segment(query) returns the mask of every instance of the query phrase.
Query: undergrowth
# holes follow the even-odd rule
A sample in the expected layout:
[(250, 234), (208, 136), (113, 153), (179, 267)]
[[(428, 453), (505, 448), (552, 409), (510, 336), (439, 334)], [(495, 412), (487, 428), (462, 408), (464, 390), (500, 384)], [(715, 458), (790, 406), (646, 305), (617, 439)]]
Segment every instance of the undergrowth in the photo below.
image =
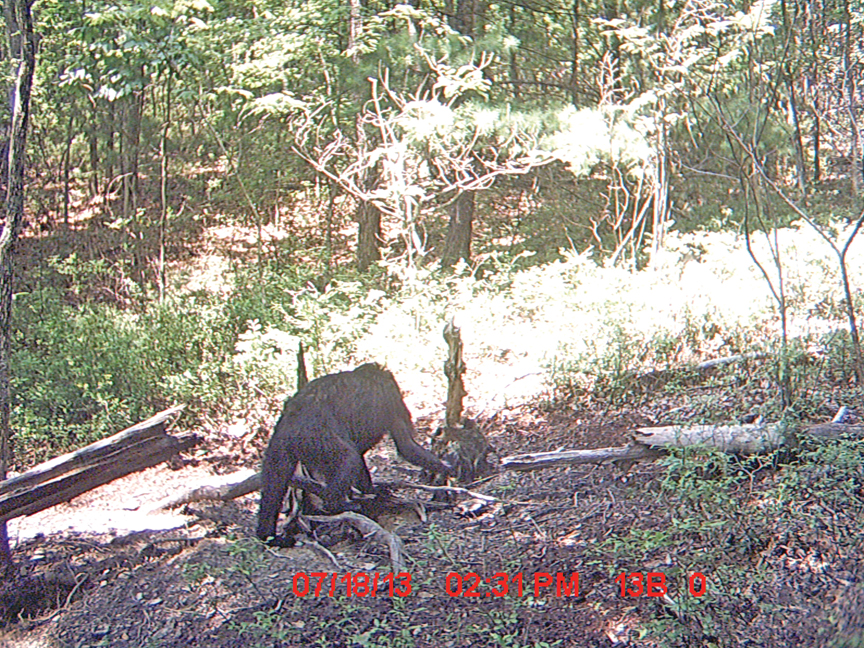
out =
[[(670, 614), (655, 614), (646, 608), (647, 628), (664, 646), (737, 645), (741, 636), (758, 637), (783, 636), (791, 619), (802, 613), (825, 617), (827, 635), (837, 638), (838, 627), (827, 622), (836, 603), (832, 572), (855, 574), (864, 567), (860, 562), (861, 542), (859, 530), (864, 520), (864, 441), (806, 442), (798, 451), (759, 459), (741, 459), (713, 450), (691, 449), (672, 452), (663, 462), (663, 475), (657, 492), (634, 491), (632, 496), (648, 521), (635, 526), (620, 525), (601, 543), (589, 549), (596, 564), (601, 565), (609, 575), (663, 573), (667, 590), (663, 605)], [(798, 588), (807, 593), (808, 610), (772, 609), (767, 602), (777, 600), (779, 587), (790, 597)], [(704, 575), (708, 588), (702, 596), (695, 596), (689, 585), (694, 574)], [(649, 598), (631, 599), (635, 605), (648, 605)]]
[[(16, 295), (12, 367), (16, 461), (19, 467), (104, 436), (175, 402), (187, 403), (188, 420), (228, 421), (262, 401), (270, 408), (294, 390), (297, 343), (302, 341), (308, 350), (307, 363), (313, 377), (371, 360), (385, 364), (399, 377), (411, 376), (415, 402), (434, 410), (445, 398), (440, 370), (446, 353), (441, 330), (451, 317), (462, 330), (469, 392), (481, 406), (496, 407), (513, 398), (535, 399), (541, 394), (590, 391), (614, 402), (634, 394), (640, 375), (711, 358), (753, 351), (777, 352), (777, 336), (772, 301), (738, 240), (727, 234), (704, 235), (698, 261), (687, 255), (694, 235), (669, 239), (668, 246), (651, 269), (636, 273), (617, 268), (602, 268), (586, 255), (562, 251), (557, 261), (531, 266), (528, 252), (512, 258), (496, 254), (480, 255), (476, 266), (443, 272), (435, 266), (413, 267), (384, 262), (369, 276), (337, 275), (324, 285), (298, 266), (271, 262), (247, 265), (237, 261), (218, 289), (188, 290), (177, 284), (163, 300), (141, 293), (135, 307), (68, 297), (99, 292), (84, 288), (109, 278), (110, 269), (68, 257), (51, 265), (66, 281), (66, 290), (48, 287)], [(842, 317), (837, 289), (824, 287), (830, 268), (806, 231), (789, 230), (790, 246), (804, 260), (789, 280), (790, 328), (799, 347), (819, 348), (821, 368), (838, 381), (848, 380), (851, 354), (838, 323)], [(812, 411), (827, 399), (810, 383), (805, 365), (795, 379), (801, 411)], [(710, 406), (703, 417), (724, 416), (729, 408)], [(817, 304), (821, 308), (818, 328), (812, 315)], [(779, 409), (769, 402), (762, 412)]]

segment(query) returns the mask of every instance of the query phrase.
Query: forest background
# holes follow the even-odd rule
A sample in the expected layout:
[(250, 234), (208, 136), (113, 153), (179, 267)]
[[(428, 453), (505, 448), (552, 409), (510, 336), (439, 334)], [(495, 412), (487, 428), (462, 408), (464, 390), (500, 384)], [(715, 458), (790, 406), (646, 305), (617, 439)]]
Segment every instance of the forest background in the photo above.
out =
[[(864, 444), (859, 437), (820, 442), (801, 433), (809, 422), (830, 420), (845, 405), (846, 422), (859, 422), (864, 372), (857, 323), (864, 280), (862, 144), (862, 8), (851, 0), (734, 2), (639, 0), (421, 1), (402, 5), (370, 0), (37, 1), (33, 6), (35, 38), (27, 38), (26, 0), (5, 4), (3, 147), (6, 217), (0, 240), (0, 437), (5, 440), (5, 349), (10, 353), (12, 455), (0, 461), (14, 473), (117, 431), (175, 403), (187, 405), (178, 424), (204, 437), (177, 472), (160, 465), (161, 487), (198, 475), (256, 468), (282, 401), (296, 390), (297, 347), (303, 344), (311, 377), (376, 360), (394, 371), (423, 437), (439, 423), (445, 398), (443, 328), (454, 319), (465, 341), (466, 410), (501, 454), (625, 444), (634, 427), (699, 423), (780, 422), (786, 448), (747, 460), (698, 449), (624, 471), (610, 465), (498, 473), (472, 486), (500, 499), (488, 512), (448, 511), (400, 529), (424, 594), (409, 606), (381, 599), (354, 607), (334, 598), (313, 606), (289, 594), (292, 572), (310, 567), (252, 542), (255, 496), (216, 506), (188, 524), (189, 540), (134, 538), (126, 549), (55, 534), (24, 538), (0, 605), (13, 634), (39, 628), (76, 646), (98, 640), (115, 645), (233, 645), (250, 633), (267, 645), (606, 645), (626, 639), (634, 645), (862, 645), (864, 599), (861, 527), (864, 522)], [(469, 569), (528, 573), (555, 570), (584, 573), (584, 598), (497, 600), (480, 605), (446, 596), (437, 575)], [(5, 251), (14, 220), (22, 120), (13, 120), (13, 87), (31, 46), (38, 45), (26, 161), (26, 220), (10, 267)], [(709, 596), (696, 599), (673, 587), (663, 599), (624, 599), (614, 591), (615, 575), (660, 570), (682, 583), (696, 571), (709, 575)], [(132, 487), (116, 483), (111, 505), (134, 509)], [(406, 467), (370, 456), (377, 481)], [(4, 315), (13, 270), (11, 328)], [(367, 543), (355, 543), (355, 556), (376, 556)]]
[[(757, 408), (768, 417), (828, 415), (825, 393), (794, 373), (795, 358), (819, 349), (821, 373), (849, 386), (862, 374), (854, 311), (864, 265), (852, 242), (861, 222), (861, 6), (849, 2), (551, 1), (494, 3), (478, 0), (415, 3), (162, 0), (155, 2), (42, 2), (34, 7), (39, 45), (29, 150), (27, 226), (18, 247), (12, 340), (12, 467), (18, 469), (115, 431), (173, 402), (188, 403), (188, 422), (215, 429), (269, 425), (283, 397), (293, 392), (296, 344), (305, 343), (313, 376), (371, 359), (414, 377), (412, 408), (422, 413), (440, 408), (443, 324), (454, 316), (465, 332), (469, 384), (493, 404), (519, 381), (547, 400), (595, 390), (606, 398), (622, 398), (638, 372), (737, 353), (771, 351), (776, 392)], [(705, 405), (695, 418), (729, 418), (728, 406)]]

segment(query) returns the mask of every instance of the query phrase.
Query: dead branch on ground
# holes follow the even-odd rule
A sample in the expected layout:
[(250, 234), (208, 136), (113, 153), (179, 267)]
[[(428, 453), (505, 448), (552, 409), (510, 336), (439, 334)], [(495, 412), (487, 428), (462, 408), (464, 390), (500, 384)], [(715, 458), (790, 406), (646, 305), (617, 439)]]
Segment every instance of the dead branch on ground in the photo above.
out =
[(403, 542), (399, 536), (386, 530), (368, 517), (354, 512), (344, 512), (333, 516), (308, 516), (309, 520), (320, 522), (346, 522), (356, 528), (366, 537), (370, 536), (379, 542), (387, 545), (389, 549), (392, 569), (394, 573), (406, 572), (406, 566), (403, 555)]

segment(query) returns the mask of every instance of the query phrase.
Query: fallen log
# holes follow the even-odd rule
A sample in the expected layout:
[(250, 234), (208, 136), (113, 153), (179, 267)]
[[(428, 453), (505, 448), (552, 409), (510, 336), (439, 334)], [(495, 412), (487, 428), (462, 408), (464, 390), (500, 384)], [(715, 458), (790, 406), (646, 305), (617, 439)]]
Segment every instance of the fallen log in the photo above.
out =
[(860, 438), (864, 437), (864, 426), (860, 425), (853, 425), (833, 422), (810, 425), (805, 431), (806, 434), (819, 439), (835, 439), (843, 437)]
[[(634, 438), (637, 443), (655, 448), (670, 447), (685, 447), (697, 445), (715, 448), (725, 452), (742, 455), (750, 455), (768, 452), (782, 447), (786, 441), (783, 423), (755, 423), (742, 425), (704, 425), (637, 428), (634, 433)], [(856, 437), (864, 437), (864, 426), (830, 422), (806, 425), (799, 430), (789, 430), (803, 438), (807, 437), (826, 440), (839, 438), (843, 436)]]
[(156, 465), (197, 444), (200, 438), (193, 434), (168, 435), (165, 429), (167, 422), (184, 407), (178, 406), (164, 411), (113, 436), (41, 464), (26, 472), (0, 482), (0, 522), (34, 513), (71, 499), (83, 493), (121, 477)]
[(367, 539), (371, 538), (388, 546), (390, 554), (391, 568), (395, 575), (406, 571), (406, 565), (404, 557), (404, 546), (400, 537), (394, 533), (387, 531), (377, 523), (364, 515), (352, 512), (343, 512), (332, 516), (309, 516), (310, 520), (321, 522), (345, 522), (353, 526), (364, 535)]
[(653, 460), (663, 455), (663, 451), (651, 448), (641, 444), (635, 443), (626, 446), (581, 450), (564, 450), (516, 455), (503, 457), (499, 466), (503, 470), (526, 471), (554, 467), (560, 465), (569, 465), (595, 463), (620, 462), (631, 463), (635, 461)]
[[(260, 473), (254, 473), (250, 475), (248, 471), (240, 471), (229, 476), (225, 482), (219, 485), (205, 484), (166, 498), (155, 504), (151, 510), (156, 511), (175, 508), (186, 504), (205, 501), (229, 501), (260, 489)], [(498, 501), (498, 498), (471, 491), (462, 487), (440, 486), (432, 486), (401, 481), (380, 482), (382, 486), (397, 488), (405, 488), (437, 493), (447, 493), (467, 496), (486, 501)]]
[(687, 447), (697, 445), (715, 448), (721, 451), (735, 454), (750, 455), (771, 451), (782, 446), (784, 442), (784, 426), (779, 423), (756, 423), (736, 425), (708, 425), (645, 427), (638, 428), (632, 433), (636, 442), (651, 447)]
[[(786, 441), (780, 423), (757, 423), (744, 425), (715, 425), (669, 426), (637, 428), (633, 433), (634, 441), (627, 446), (580, 450), (565, 450), (517, 455), (502, 458), (500, 468), (504, 470), (528, 471), (563, 465), (615, 462), (625, 467), (637, 461), (650, 461), (665, 455), (668, 447), (680, 448), (696, 446), (711, 447), (732, 454), (749, 455), (767, 452), (781, 447)], [(864, 438), (864, 426), (830, 422), (807, 425), (800, 434), (816, 439), (827, 440), (845, 437)]]
[(256, 472), (248, 476), (248, 471), (241, 471), (230, 476), (228, 481), (220, 485), (205, 484), (164, 499), (154, 505), (152, 509), (154, 511), (173, 508), (190, 503), (205, 501), (229, 501), (260, 489), (260, 473)]

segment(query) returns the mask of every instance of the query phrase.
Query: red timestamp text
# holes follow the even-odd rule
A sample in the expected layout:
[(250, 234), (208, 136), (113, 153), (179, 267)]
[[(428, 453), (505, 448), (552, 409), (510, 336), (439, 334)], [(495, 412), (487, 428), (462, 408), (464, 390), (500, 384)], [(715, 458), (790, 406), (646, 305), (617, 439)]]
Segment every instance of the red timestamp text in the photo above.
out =
[[(620, 573), (614, 580), (619, 586), (619, 596), (624, 597), (636, 598), (645, 596), (650, 597), (664, 597), (668, 592), (666, 575), (661, 572), (650, 572), (646, 573), (636, 572)], [(691, 595), (698, 598), (704, 595), (707, 590), (707, 578), (701, 572), (692, 572), (688, 578), (688, 589)]]
[(322, 572), (297, 572), (294, 576), (292, 582), (292, 589), (294, 594), (299, 597), (311, 596), (316, 597), (321, 596), (374, 597), (378, 595), (394, 597), (404, 597), (411, 594), (411, 575), (406, 572), (380, 574), (376, 572), (370, 573), (362, 572), (341, 574)]
[(521, 573), (510, 575), (500, 572), (485, 578), (474, 572), (462, 574), (450, 571), (445, 578), (445, 592), (452, 597), (467, 597), (488, 598), (510, 596), (521, 596), (526, 593), (533, 593), (535, 598), (545, 595), (560, 597), (579, 595), (579, 574), (574, 572), (569, 574), (541, 572), (526, 576)]

